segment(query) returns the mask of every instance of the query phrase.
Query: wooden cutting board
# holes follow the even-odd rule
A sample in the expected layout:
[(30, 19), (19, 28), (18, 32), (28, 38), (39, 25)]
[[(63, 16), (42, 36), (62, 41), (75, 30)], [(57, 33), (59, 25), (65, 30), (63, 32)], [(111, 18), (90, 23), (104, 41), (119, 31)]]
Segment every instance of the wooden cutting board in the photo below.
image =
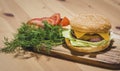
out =
[(69, 49), (68, 48), (66, 45), (62, 45), (57, 47), (53, 47), (53, 49), (52, 49), (50, 54), (46, 53), (43, 49), (43, 51), (41, 51), (41, 53), (49, 55), (55, 57), (65, 59), (76, 62), (78, 62), (91, 65), (102, 67), (106, 68), (115, 69), (120, 69), (120, 47), (119, 43), (120, 39), (114, 39), (113, 45), (111, 46), (105, 50), (100, 52), (94, 53), (90, 53), (88, 54), (75, 52)]

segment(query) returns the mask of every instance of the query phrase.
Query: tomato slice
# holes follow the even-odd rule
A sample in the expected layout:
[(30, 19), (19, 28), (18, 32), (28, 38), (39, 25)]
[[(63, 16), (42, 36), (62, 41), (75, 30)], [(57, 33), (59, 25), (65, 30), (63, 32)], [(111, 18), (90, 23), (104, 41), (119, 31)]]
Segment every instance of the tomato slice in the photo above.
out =
[(61, 20), (60, 25), (65, 26), (69, 25), (70, 23), (69, 19), (66, 17), (65, 17)]
[(42, 18), (34, 18), (30, 20), (26, 23), (32, 25), (36, 25), (40, 27), (41, 27), (45, 26), (42, 24)]
[(34, 18), (28, 21), (27, 23), (31, 25), (35, 25), (40, 27), (44, 27), (43, 21), (47, 21), (49, 24), (54, 25), (55, 21), (52, 19), (48, 17), (44, 17), (42, 18)]
[(46, 20), (49, 24), (54, 25), (58, 25), (59, 24), (61, 20), (60, 15), (60, 13), (56, 13), (54, 14), (50, 17), (37, 18), (34, 18), (28, 21), (28, 24), (36, 25), (40, 27), (44, 27), (44, 24), (42, 22)]
[(54, 14), (50, 17), (50, 18), (54, 20), (55, 22), (54, 23), (55, 25), (59, 24), (61, 19), (60, 14), (61, 13), (56, 13)]

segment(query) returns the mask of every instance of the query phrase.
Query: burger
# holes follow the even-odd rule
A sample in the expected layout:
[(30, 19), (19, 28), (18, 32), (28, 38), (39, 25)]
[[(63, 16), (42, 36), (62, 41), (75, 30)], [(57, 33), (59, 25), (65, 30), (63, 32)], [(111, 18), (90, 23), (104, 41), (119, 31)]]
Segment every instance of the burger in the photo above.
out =
[(111, 39), (110, 36), (110, 31), (111, 25), (108, 19), (101, 15), (97, 14), (80, 14), (77, 16), (72, 19), (71, 18), (70, 24), (71, 28), (68, 29), (63, 31), (62, 33), (65, 38), (66, 45), (72, 50), (79, 52), (81, 52), (88, 53), (101, 51), (107, 48), (108, 48), (108, 47), (110, 44)]

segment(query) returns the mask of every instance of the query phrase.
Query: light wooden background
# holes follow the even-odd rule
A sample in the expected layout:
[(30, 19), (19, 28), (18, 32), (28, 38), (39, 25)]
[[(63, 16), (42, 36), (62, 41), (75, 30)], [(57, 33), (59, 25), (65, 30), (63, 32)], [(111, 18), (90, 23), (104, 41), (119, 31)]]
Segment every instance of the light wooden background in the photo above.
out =
[[(0, 0), (0, 48), (4, 47), (3, 46), (3, 38), (6, 37), (12, 38), (14, 33), (15, 33), (17, 28), (19, 28), (22, 22), (25, 22), (30, 19), (36, 17), (40, 17), (49, 16), (57, 12), (59, 12), (63, 18), (63, 16), (66, 16), (70, 18), (70, 19), (75, 15), (81, 13), (89, 13), (87, 12), (95, 13), (99, 13), (104, 15), (107, 17), (108, 17), (112, 24), (112, 30), (117, 33), (120, 34), (120, 30), (118, 30), (114, 27), (119, 26), (120, 26), (120, 0)], [(42, 55), (37, 55), (31, 54), (35, 56), (28, 59), (24, 59), (18, 58), (20, 57), (14, 58), (14, 55), (16, 54), (4, 54), (0, 53), (0, 71), (114, 71), (112, 70), (106, 69), (92, 66), (79, 63), (76, 63), (68, 61), (55, 58)], [(14, 15), (15, 16), (7, 16), (3, 14), (5, 13), (10, 13)], [(29, 54), (24, 57), (30, 56)]]

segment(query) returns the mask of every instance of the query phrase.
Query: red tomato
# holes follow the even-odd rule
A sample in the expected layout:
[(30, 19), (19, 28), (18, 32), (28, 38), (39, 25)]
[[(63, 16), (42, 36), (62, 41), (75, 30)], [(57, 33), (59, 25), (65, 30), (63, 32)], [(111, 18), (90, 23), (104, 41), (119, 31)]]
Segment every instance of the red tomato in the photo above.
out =
[(60, 23), (61, 18), (60, 17), (60, 13), (56, 13), (54, 14), (50, 17), (50, 18), (54, 20), (56, 22), (54, 24), (56, 25)]
[(61, 20), (60, 25), (65, 26), (69, 25), (70, 23), (69, 19), (66, 17), (65, 17)]

